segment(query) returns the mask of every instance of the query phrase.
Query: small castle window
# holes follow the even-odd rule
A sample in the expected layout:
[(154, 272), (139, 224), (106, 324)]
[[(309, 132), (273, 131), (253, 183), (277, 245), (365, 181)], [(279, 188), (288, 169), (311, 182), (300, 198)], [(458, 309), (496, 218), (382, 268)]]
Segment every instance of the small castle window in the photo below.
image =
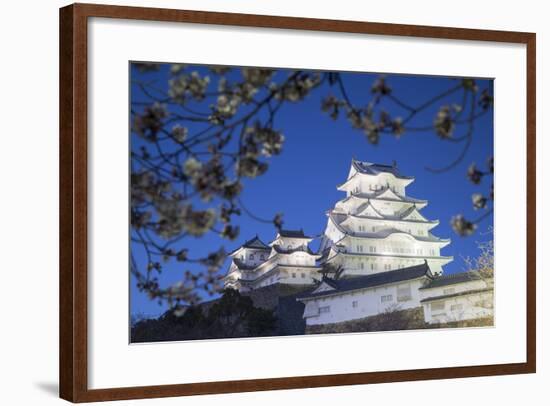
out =
[(390, 295), (382, 295), (381, 298), (381, 302), (384, 303), (391, 302), (393, 299), (393, 295), (389, 294)]
[(454, 304), (456, 305), (451, 305), (451, 311), (461, 311), (463, 309), (463, 305), (461, 304)]
[(254, 254), (250, 254), (249, 257), (250, 260), (254, 260)]
[(291, 274), (292, 278), (296, 278), (296, 273), (293, 273)]
[(301, 273), (301, 277), (304, 278), (306, 277), (305, 273)]
[(265, 255), (263, 254), (260, 255), (260, 260), (265, 260)]
[(330, 311), (330, 306), (323, 306), (319, 308), (319, 312), (322, 313), (329, 313)]
[(479, 307), (486, 308), (490, 308), (491, 306), (491, 302), (487, 300), (479, 300), (474, 303), (474, 306)]
[(353, 301), (352, 303), (352, 307), (355, 308), (359, 307), (358, 306), (358, 301)]
[(404, 287), (398, 287), (397, 292), (397, 301), (399, 302), (403, 302), (411, 300), (412, 296), (411, 291), (411, 287), (412, 286), (408, 285)]

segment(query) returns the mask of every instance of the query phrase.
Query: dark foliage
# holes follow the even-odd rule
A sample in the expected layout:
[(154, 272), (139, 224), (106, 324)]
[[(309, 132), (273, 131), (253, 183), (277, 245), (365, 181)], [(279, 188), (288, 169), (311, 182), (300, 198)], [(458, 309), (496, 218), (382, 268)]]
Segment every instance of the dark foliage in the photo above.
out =
[(272, 310), (254, 307), (252, 300), (236, 291), (228, 288), (219, 300), (205, 304), (187, 307), (181, 316), (181, 309), (170, 309), (157, 319), (151, 319), (139, 321), (131, 328), (131, 342), (177, 341), (184, 340), (269, 336), (276, 333), (277, 319)]

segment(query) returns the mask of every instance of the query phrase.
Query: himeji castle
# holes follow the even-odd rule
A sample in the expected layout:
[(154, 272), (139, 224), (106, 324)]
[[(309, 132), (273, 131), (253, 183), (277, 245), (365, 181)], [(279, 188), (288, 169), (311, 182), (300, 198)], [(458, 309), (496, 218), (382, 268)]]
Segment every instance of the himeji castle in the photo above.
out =
[(407, 196), (406, 189), (415, 179), (401, 175), (395, 165), (381, 165), (353, 160), (347, 180), (337, 188), (346, 193), (346, 197), (336, 203), (333, 209), (327, 212), (328, 222), (321, 246), (324, 264), (333, 264), (335, 268), (342, 267), (346, 276), (356, 275), (400, 269), (421, 264), (426, 260), (433, 274), (442, 274), (444, 265), (450, 262), (454, 258), (440, 255), (441, 249), (450, 243), (450, 239), (441, 239), (432, 234), (431, 230), (438, 225), (439, 221), (426, 219), (420, 212), (429, 202)]
[(450, 243), (450, 239), (442, 239), (431, 233), (440, 221), (427, 219), (421, 212), (429, 202), (408, 196), (406, 188), (414, 181), (413, 177), (402, 175), (395, 164), (389, 165), (369, 163), (353, 159), (346, 181), (336, 188), (346, 194), (327, 213), (327, 224), (317, 253), (312, 252), (308, 244), (313, 240), (301, 230), (280, 230), (272, 242), (267, 245), (256, 236), (231, 253), (232, 262), (225, 278), (225, 287), (236, 289), (244, 293), (273, 284), (303, 285), (304, 291), (296, 298), (305, 305), (303, 317), (309, 326), (336, 323), (377, 315), (391, 308), (406, 309), (422, 308), (426, 323), (437, 323), (493, 316), (493, 282), (472, 271), (443, 276), (444, 266), (454, 259), (440, 254), (441, 250)]

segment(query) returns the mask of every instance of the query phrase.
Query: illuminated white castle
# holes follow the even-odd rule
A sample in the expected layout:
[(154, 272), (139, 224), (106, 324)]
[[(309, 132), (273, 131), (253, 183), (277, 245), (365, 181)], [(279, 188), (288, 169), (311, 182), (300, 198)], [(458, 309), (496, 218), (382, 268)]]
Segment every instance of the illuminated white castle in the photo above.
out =
[(308, 244), (312, 239), (304, 234), (303, 230), (280, 230), (274, 240), (268, 245), (261, 241), (258, 236), (246, 242), (240, 247), (229, 254), (233, 259), (225, 279), (225, 287), (236, 289), (243, 292), (278, 283), (300, 285), (312, 285), (318, 280), (320, 267), (316, 263), (321, 256), (310, 251)]
[(429, 202), (407, 196), (405, 188), (413, 182), (414, 178), (401, 175), (396, 166), (374, 164), (352, 160), (352, 164), (346, 181), (337, 189), (346, 193), (346, 197), (336, 203), (335, 207), (327, 213), (328, 221), (321, 247), (324, 263), (340, 266), (344, 269), (344, 276), (361, 275), (398, 269), (423, 264), (426, 260), (433, 274), (442, 274), (444, 265), (452, 261), (452, 257), (440, 256), (440, 250), (449, 244), (451, 240), (438, 238), (430, 232), (440, 222), (427, 220), (419, 211)]
[(313, 240), (300, 230), (281, 230), (268, 246), (256, 236), (231, 253), (232, 262), (225, 278), (225, 286), (246, 292), (274, 284), (304, 285), (305, 292), (297, 298), (305, 304), (304, 317), (308, 325), (328, 324), (357, 319), (382, 313), (389, 308), (408, 309), (422, 307), (427, 323), (477, 318), (492, 315), (493, 291), (492, 281), (488, 281), (475, 272), (466, 272), (443, 276), (443, 266), (454, 259), (449, 256), (441, 256), (441, 249), (450, 244), (450, 240), (436, 237), (431, 231), (440, 221), (427, 219), (420, 212), (429, 202), (407, 196), (406, 189), (415, 179), (401, 175), (396, 165), (384, 165), (358, 161), (354, 158), (346, 181), (337, 188), (347, 194), (327, 212), (328, 222), (317, 253), (312, 252), (308, 244)]

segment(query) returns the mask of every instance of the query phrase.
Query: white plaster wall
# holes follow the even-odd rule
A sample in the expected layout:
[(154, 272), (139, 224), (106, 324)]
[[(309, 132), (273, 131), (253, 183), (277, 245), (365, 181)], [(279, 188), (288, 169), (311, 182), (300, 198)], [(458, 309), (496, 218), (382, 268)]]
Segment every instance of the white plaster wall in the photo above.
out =
[[(493, 302), (493, 291), (451, 298), (427, 303), (423, 305), (424, 309), (425, 321), (429, 323), (441, 323), (466, 320), (489, 316), (493, 316), (494, 310), (491, 305)], [(442, 310), (432, 310), (432, 303), (442, 303), (444, 307)], [(452, 308), (457, 305), (462, 307), (459, 309)]]
[[(344, 266), (346, 270), (345, 275), (363, 275), (384, 272), (417, 265), (424, 263), (424, 258), (405, 258), (381, 257), (367, 256), (361, 257), (345, 257)], [(438, 270), (439, 265), (433, 267)]]
[[(267, 250), (262, 250), (249, 248), (245, 248), (235, 257), (237, 258), (247, 265), (256, 266), (264, 262), (268, 259), (270, 252)], [(249, 258), (252, 254), (253, 258)], [(263, 255), (263, 260), (262, 258)]]
[(253, 282), (252, 287), (254, 289), (271, 285), (278, 283), (294, 285), (313, 285), (314, 281), (319, 280), (319, 275), (316, 268), (302, 268), (298, 267), (286, 268), (284, 266), (280, 267), (272, 268), (267, 271), (255, 276), (257, 278), (266, 274), (268, 274), (263, 278)]
[[(328, 296), (316, 298), (310, 300), (315, 301), (320, 311), (323, 307), (330, 306), (330, 311), (326, 313), (319, 312), (318, 316), (310, 317), (306, 318), (306, 325), (315, 325), (335, 323), (363, 318), (381, 313), (387, 309), (396, 306), (403, 310), (420, 306), (420, 297), (418, 290), (422, 283), (421, 279), (412, 281), (361, 290), (347, 293), (342, 295)], [(403, 286), (408, 284), (411, 286), (411, 299), (404, 302), (397, 301), (397, 290), (398, 286)], [(381, 296), (392, 295), (393, 299), (387, 302), (382, 302)], [(353, 301), (357, 301), (357, 307), (353, 307)]]
[(349, 236), (341, 241), (340, 244), (344, 245), (349, 252), (354, 253), (361, 253), (359, 246), (363, 247), (362, 253), (370, 253), (370, 247), (376, 247), (376, 253), (381, 254), (385, 254), (406, 255), (424, 257), (440, 256), (440, 243), (421, 241), (417, 240), (412, 237), (401, 234), (393, 234), (383, 239), (378, 238), (358, 237)]
[(278, 254), (278, 264), (291, 265), (300, 265), (315, 266), (315, 257), (306, 252), (297, 251), (290, 254)]
[(316, 281), (320, 279), (317, 269), (297, 268), (293, 269), (287, 269), (281, 272), (280, 280), (279, 278), (280, 283), (289, 284), (293, 284), (298, 285), (305, 284), (312, 285)]
[(376, 210), (385, 215), (395, 215), (407, 209), (411, 206), (411, 203), (407, 203), (396, 201), (378, 200), (374, 199), (370, 202)]
[(284, 237), (280, 237), (272, 243), (280, 245), (282, 248), (286, 249), (290, 249), (295, 248), (302, 246), (307, 246), (307, 242), (309, 242), (305, 239), (298, 238)]
[(380, 174), (376, 176), (362, 174), (358, 175), (346, 185), (346, 190), (356, 192), (357, 194), (356, 187), (360, 193), (372, 193), (374, 190), (382, 188), (389, 184), (390, 188), (395, 188), (396, 191), (401, 194), (405, 194), (405, 182), (403, 180), (397, 179), (391, 174)]

